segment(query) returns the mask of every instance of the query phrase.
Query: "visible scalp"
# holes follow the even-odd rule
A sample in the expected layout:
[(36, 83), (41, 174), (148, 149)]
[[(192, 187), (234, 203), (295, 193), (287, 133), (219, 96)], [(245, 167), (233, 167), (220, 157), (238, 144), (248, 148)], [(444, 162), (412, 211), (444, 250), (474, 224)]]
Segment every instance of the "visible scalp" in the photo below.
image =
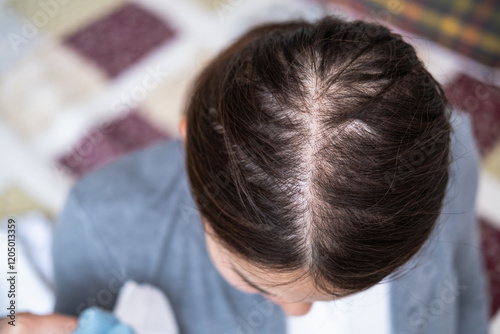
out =
[[(223, 170), (231, 176), (228, 185), (199, 210), (225, 246), (253, 264), (271, 270), (288, 272), (307, 270), (321, 289), (334, 295), (339, 291), (359, 291), (374, 285), (413, 257), (426, 241), (440, 212), (448, 180), (450, 127), (448, 105), (441, 88), (419, 60), (412, 46), (385, 27), (359, 21), (347, 22), (334, 17), (326, 17), (315, 22), (293, 21), (261, 25), (251, 30), (218, 55), (197, 78), (187, 108), (187, 167), (191, 187), (202, 193), (212, 173)], [(424, 150), (424, 158), (417, 163), (409, 158)], [(429, 151), (427, 143), (433, 143), (433, 149)]]

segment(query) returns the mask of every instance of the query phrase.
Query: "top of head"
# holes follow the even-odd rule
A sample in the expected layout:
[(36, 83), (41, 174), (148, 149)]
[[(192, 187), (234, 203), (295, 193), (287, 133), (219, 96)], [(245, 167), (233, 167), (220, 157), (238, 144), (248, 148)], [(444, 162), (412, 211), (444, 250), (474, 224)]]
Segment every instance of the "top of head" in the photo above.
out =
[(279, 272), (308, 271), (314, 279), (319, 289), (334, 295), (340, 290), (354, 292), (367, 289), (398, 269), (418, 252), (430, 234), (440, 213), (448, 180), (450, 135), (449, 108), (441, 88), (420, 62), (413, 47), (385, 27), (360, 21), (348, 22), (329, 16), (315, 22), (295, 21), (262, 25), (250, 30), (212, 60), (195, 81), (186, 109), (186, 166), (192, 193), (202, 216), (210, 225), (215, 235), (226, 248), (256, 266)]

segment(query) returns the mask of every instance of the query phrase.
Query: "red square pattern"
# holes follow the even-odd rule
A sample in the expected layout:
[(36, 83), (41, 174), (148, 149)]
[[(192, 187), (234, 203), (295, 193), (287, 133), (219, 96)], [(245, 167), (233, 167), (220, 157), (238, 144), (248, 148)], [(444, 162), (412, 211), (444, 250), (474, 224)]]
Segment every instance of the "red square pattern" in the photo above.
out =
[(117, 76), (152, 50), (176, 35), (175, 30), (153, 14), (134, 4), (126, 4), (115, 11), (68, 37), (65, 41), (66, 45), (70, 46), (99, 66), (112, 78)]

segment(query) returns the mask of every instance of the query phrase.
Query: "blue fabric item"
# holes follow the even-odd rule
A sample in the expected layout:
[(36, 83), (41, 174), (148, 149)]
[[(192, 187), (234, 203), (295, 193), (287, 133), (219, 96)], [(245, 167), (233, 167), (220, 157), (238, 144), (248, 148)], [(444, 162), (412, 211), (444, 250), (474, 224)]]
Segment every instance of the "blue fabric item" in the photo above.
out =
[[(280, 307), (267, 301), (259, 294), (247, 294), (231, 286), (218, 272), (209, 258), (199, 213), (190, 193), (185, 168), (183, 145), (181, 139), (173, 139), (135, 152), (119, 159), (85, 176), (72, 188), (55, 230), (53, 248), (56, 294), (55, 312), (75, 315), (90, 306), (97, 306), (109, 310), (113, 309), (120, 288), (127, 279), (154, 285), (164, 292), (172, 305), (181, 334), (218, 334), (241, 333), (286, 334), (286, 318)], [(486, 334), (488, 330), (488, 299), (484, 269), (478, 239), (474, 208), (478, 179), (478, 158), (469, 117), (454, 114), (452, 148), (454, 160), (451, 168), (450, 183), (443, 210), (436, 228), (419, 256), (407, 264), (410, 270), (407, 274), (390, 281), (390, 314), (392, 334)]]
[(135, 334), (135, 331), (130, 327), (122, 323), (111, 313), (96, 307), (89, 307), (80, 314), (78, 321), (78, 328), (71, 334)]

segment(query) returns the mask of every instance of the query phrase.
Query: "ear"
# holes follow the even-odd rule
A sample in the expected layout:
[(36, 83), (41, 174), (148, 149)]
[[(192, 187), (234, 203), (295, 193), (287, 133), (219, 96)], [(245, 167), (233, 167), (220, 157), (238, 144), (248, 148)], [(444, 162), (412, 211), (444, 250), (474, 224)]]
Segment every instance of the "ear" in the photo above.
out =
[(186, 116), (182, 116), (182, 117), (179, 122), (178, 126), (179, 132), (183, 141), (185, 142), (186, 140)]

